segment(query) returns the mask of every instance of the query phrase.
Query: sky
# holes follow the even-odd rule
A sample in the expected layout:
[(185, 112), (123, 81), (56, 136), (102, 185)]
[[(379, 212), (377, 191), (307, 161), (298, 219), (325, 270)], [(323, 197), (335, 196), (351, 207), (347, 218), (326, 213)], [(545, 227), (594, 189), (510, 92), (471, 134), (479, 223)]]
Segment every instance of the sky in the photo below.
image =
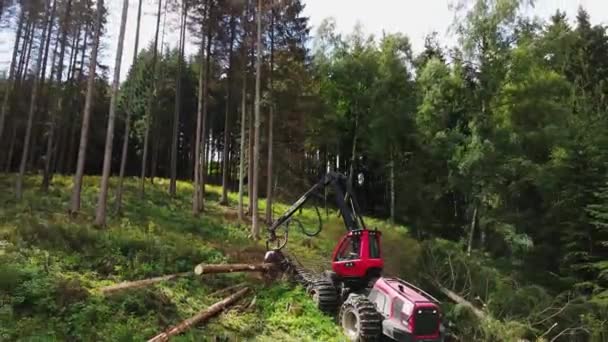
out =
[[(331, 17), (335, 19), (338, 31), (345, 34), (351, 32), (356, 23), (360, 22), (367, 33), (379, 36), (384, 32), (390, 33), (401, 32), (410, 37), (414, 53), (422, 50), (425, 36), (434, 31), (438, 33), (444, 45), (452, 45), (456, 39), (449, 29), (454, 21), (454, 12), (449, 8), (453, 0), (303, 0), (305, 7), (304, 13), (309, 19), (313, 37), (317, 26), (326, 18)], [(547, 18), (558, 9), (566, 12), (570, 19), (573, 19), (579, 6), (584, 7), (590, 14), (592, 24), (608, 24), (608, 0), (536, 0), (533, 8), (529, 7), (525, 9), (529, 15)], [(101, 57), (104, 64), (109, 65), (112, 76), (123, 0), (105, 0), (110, 12), (105, 38), (103, 39)], [(121, 75), (121, 81), (125, 78), (133, 59), (137, 12), (137, 0), (130, 0)], [(144, 0), (139, 50), (145, 48), (154, 38), (156, 8), (157, 0)], [(0, 70), (8, 68), (14, 33), (11, 28), (0, 33)], [(164, 40), (166, 46), (176, 46), (178, 40), (177, 17), (169, 15), (166, 19), (166, 26)], [(196, 47), (191, 43), (186, 49), (187, 54), (196, 53)]]

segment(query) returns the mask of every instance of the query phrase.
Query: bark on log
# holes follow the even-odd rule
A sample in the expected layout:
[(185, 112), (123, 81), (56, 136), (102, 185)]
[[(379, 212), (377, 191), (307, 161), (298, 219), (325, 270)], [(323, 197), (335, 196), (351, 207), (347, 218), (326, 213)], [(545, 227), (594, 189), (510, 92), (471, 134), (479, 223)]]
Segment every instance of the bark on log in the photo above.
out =
[(194, 272), (196, 275), (209, 274), (223, 273), (242, 272), (265, 272), (271, 270), (274, 266), (274, 264), (268, 263), (262, 263), (260, 264), (200, 264), (196, 266)]
[(173, 274), (157, 277), (136, 281), (130, 281), (124, 282), (117, 284), (104, 287), (100, 289), (101, 293), (105, 295), (110, 295), (120, 291), (125, 290), (139, 288), (147, 286), (164, 281), (175, 279), (175, 278), (188, 276), (192, 274), (192, 272), (184, 272), (180, 273)]
[(484, 319), (487, 317), (486, 313), (476, 307), (470, 302), (465, 299), (456, 293), (438, 284), (435, 284), (441, 292), (449, 298), (456, 303), (467, 307), (471, 309), (474, 314), (480, 319)]
[(249, 288), (244, 288), (232, 295), (216, 303), (192, 317), (150, 339), (148, 342), (153, 342), (168, 341), (170, 337), (177, 335), (187, 330), (191, 327), (197, 324), (205, 321), (221, 312), (221, 311), (235, 303), (245, 295), (249, 290)]

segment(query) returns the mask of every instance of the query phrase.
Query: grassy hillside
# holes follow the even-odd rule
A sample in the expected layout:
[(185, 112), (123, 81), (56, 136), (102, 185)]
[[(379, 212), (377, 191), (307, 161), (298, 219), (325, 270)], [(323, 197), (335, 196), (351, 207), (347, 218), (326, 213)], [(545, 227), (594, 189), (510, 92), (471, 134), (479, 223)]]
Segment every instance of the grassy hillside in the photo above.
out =
[[(231, 206), (218, 206), (219, 188), (208, 187), (207, 211), (199, 218), (193, 218), (190, 211), (192, 189), (190, 183), (178, 182), (178, 196), (172, 200), (166, 193), (167, 184), (163, 179), (148, 187), (146, 199), (141, 200), (136, 197), (137, 180), (127, 179), (123, 217), (112, 216), (106, 229), (95, 228), (92, 223), (99, 179), (91, 176), (85, 179), (82, 213), (74, 219), (67, 214), (71, 177), (56, 177), (48, 194), (38, 191), (39, 177), (27, 178), (25, 199), (18, 203), (13, 198), (13, 175), (1, 175), (0, 180), (0, 340), (26, 340), (139, 341), (153, 336), (167, 327), (188, 317), (219, 299), (213, 292), (231, 284), (247, 281), (255, 290), (234, 309), (175, 340), (255, 340), (342, 341), (343, 336), (331, 319), (319, 314), (301, 288), (293, 288), (283, 281), (267, 285), (260, 278), (252, 275), (224, 275), (184, 278), (143, 289), (130, 291), (105, 298), (96, 290), (100, 287), (126, 280), (134, 280), (178, 272), (191, 271), (198, 262), (212, 263), (262, 260), (264, 250), (261, 244), (254, 244), (248, 238), (248, 226), (236, 223), (236, 198), (231, 194)], [(290, 247), (305, 260), (320, 264), (336, 241), (321, 238), (305, 242), (298, 233), (292, 232)], [(323, 235), (328, 238), (341, 232), (333, 214)], [(303, 211), (304, 221), (313, 218), (313, 212)]]

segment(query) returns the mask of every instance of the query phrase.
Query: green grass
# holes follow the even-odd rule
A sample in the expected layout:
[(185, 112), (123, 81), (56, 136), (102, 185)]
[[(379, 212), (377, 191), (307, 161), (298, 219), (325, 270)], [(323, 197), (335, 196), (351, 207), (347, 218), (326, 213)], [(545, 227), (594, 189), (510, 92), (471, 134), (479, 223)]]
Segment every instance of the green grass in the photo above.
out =
[[(159, 180), (153, 185), (148, 184), (145, 201), (137, 197), (138, 181), (127, 178), (122, 217), (113, 213), (113, 192), (109, 202), (110, 214), (107, 227), (103, 230), (92, 225), (99, 183), (99, 177), (85, 177), (82, 198), (82, 210), (76, 218), (67, 214), (71, 185), (71, 177), (56, 176), (48, 193), (39, 192), (40, 177), (27, 177), (23, 201), (14, 200), (14, 175), (0, 175), (0, 340), (47, 341), (138, 341), (150, 338), (168, 327), (196, 313), (219, 299), (211, 293), (230, 284), (247, 281), (254, 291), (233, 309), (175, 339), (179, 341), (221, 340), (298, 341), (343, 341), (343, 336), (331, 318), (319, 313), (301, 289), (282, 282), (267, 285), (253, 275), (219, 275), (200, 278), (183, 278), (142, 289), (128, 291), (106, 298), (99, 294), (97, 288), (126, 280), (135, 280), (177, 272), (190, 271), (199, 262), (211, 263), (262, 260), (264, 250), (261, 242), (255, 243), (248, 240), (249, 226), (236, 223), (236, 194), (230, 194), (230, 207), (218, 206), (220, 187), (207, 187), (206, 211), (198, 219), (191, 215), (192, 185), (186, 182), (178, 182), (178, 196), (172, 199), (166, 194), (167, 180)], [(321, 237), (308, 241), (298, 232), (291, 232), (289, 248), (306, 260), (321, 260), (330, 253), (335, 241), (327, 240), (339, 226), (331, 219)], [(307, 224), (314, 224), (314, 211), (305, 210), (302, 219)], [(274, 208), (277, 213), (287, 207), (280, 204)], [(110, 189), (115, 189), (115, 178)]]

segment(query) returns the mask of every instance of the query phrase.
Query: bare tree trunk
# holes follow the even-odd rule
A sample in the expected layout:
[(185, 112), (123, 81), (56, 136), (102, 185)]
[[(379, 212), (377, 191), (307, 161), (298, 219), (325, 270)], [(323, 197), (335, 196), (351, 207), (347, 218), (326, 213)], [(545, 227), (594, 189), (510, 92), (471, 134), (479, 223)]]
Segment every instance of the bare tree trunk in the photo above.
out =
[(173, 198), (176, 194), (177, 163), (178, 145), (178, 138), (179, 124), (181, 105), (181, 90), (183, 62), (184, 54), (186, 22), (186, 2), (184, 0), (182, 6), (182, 10), (180, 26), (180, 43), (179, 48), (180, 50), (178, 60), (178, 70), (176, 84), (176, 89), (175, 108), (173, 120), (172, 142), (171, 149), (170, 174), (170, 180), (169, 193)]
[(27, 47), (25, 55), (24, 64), (24, 66), (22, 72), (22, 77), (21, 81), (24, 82), (27, 78), (32, 48), (34, 44), (34, 42), (36, 27), (35, 19), (31, 19), (35, 22), (31, 23), (30, 36), (27, 42)]
[(8, 151), (5, 168), (5, 172), (8, 173), (11, 171), (12, 165), (13, 155), (18, 127), (17, 122), (13, 122), (13, 128), (11, 131), (11, 136)]
[(226, 110), (224, 128), (224, 142), (222, 158), (222, 196), (219, 204), (227, 205), (228, 203), (229, 170), (228, 166), (229, 160), (230, 130), (230, 105), (231, 101), (232, 83), (233, 53), (233, 49), (236, 31), (236, 23), (234, 15), (232, 15), (230, 23), (231, 27), (231, 35), (229, 47), (229, 62), (227, 84), (227, 91)]
[[(120, 215), (122, 208), (122, 203), (123, 187), (124, 177), (126, 166), (129, 143), (130, 125), (131, 115), (132, 111), (129, 109), (127, 109), (127, 115), (125, 119), (125, 129), (122, 148), (121, 160), (118, 183), (118, 188), (116, 198), (116, 212)], [(132, 68), (135, 68), (138, 54), (139, 42), (139, 37), (141, 20), (142, 6), (143, 0), (139, 0), (138, 5), (138, 11), (136, 29), (136, 33), (134, 47), (134, 54), (133, 59)]]
[(83, 116), (76, 171), (74, 175), (72, 192), (70, 204), (70, 210), (73, 215), (80, 210), (81, 198), (82, 181), (84, 174), (84, 170), (87, 148), (90, 119), (93, 103), (93, 99), (95, 84), (98, 49), (101, 33), (101, 25), (103, 13), (104, 0), (98, 0), (97, 5), (97, 16), (95, 26), (95, 36), (92, 49), (89, 68), (89, 73), (87, 83), (87, 91)]
[[(201, 58), (200, 62), (201, 64), (199, 72), (197, 115), (197, 119), (195, 137), (194, 168), (193, 203), (192, 207), (193, 215), (197, 216), (200, 211), (201, 191), (200, 187), (201, 179), (201, 135), (203, 110), (204, 84), (204, 67), (206, 40), (205, 42), (206, 34), (203, 33), (201, 43)], [(204, 24), (203, 24), (200, 32), (204, 32)], [(205, 17), (205, 13), (204, 16), (202, 21), (204, 23)], [(209, 2), (207, 1), (205, 6), (207, 7)]]
[[(211, 23), (213, 2), (209, 2), (208, 15), (209, 18), (206, 35), (206, 43), (204, 65), (205, 72), (204, 76), (203, 93), (203, 98), (204, 98), (202, 115), (201, 128), (202, 135), (201, 140), (203, 144), (203, 152), (205, 147), (207, 136), (207, 130), (206, 125), (208, 113), (209, 93), (209, 87), (211, 56), (212, 34)], [(201, 168), (202, 172), (200, 179), (200, 194), (199, 207), (202, 212), (205, 207), (205, 195), (206, 173), (207, 159), (205, 155)], [(210, 150), (210, 143), (208, 147)]]
[(355, 118), (355, 125), (353, 139), (351, 155), (351, 158), (349, 170), (348, 182), (349, 186), (353, 186), (354, 171), (354, 167), (356, 160), (357, 145), (358, 139), (358, 115), (356, 115)]
[[(57, 112), (61, 111), (63, 98), (62, 94), (57, 94), (57, 102), (56, 106), (49, 109), (49, 127), (47, 136), (46, 157), (45, 161), (43, 179), (41, 187), (43, 191), (47, 191), (51, 180), (53, 171), (51, 167), (53, 158), (52, 157), (53, 154), (54, 136), (56, 128)], [(64, 23), (61, 31), (61, 37), (59, 40), (60, 44), (59, 59), (59, 64), (56, 71), (56, 77), (59, 85), (61, 88), (66, 44), (68, 23), (69, 21), (72, 0), (68, 0), (66, 7), (66, 11), (64, 15)], [(52, 70), (51, 75), (51, 83), (55, 74)]]
[(78, 55), (78, 41), (80, 34), (80, 25), (79, 25), (75, 35), (72, 40), (69, 59), (68, 62), (68, 66), (67, 79), (71, 80), (72, 78), (73, 64), (74, 56)]
[[(248, 34), (245, 31), (243, 41), (243, 52), (242, 56), (243, 60), (243, 74), (241, 106), (241, 119), (240, 142), (239, 165), (239, 183), (238, 216), (239, 222), (243, 222), (243, 202), (244, 180), (245, 174), (244, 165), (244, 161), (246, 157), (245, 142), (246, 127), (247, 97), (247, 64), (246, 59), (247, 51), (245, 42)], [(244, 28), (247, 18), (249, 2), (247, 2), (246, 8), (244, 11), (242, 22)]]
[(274, 101), (273, 84), (274, 54), (274, 22), (275, 18), (274, 7), (271, 11), (270, 40), (270, 62), (269, 79), (270, 99), (268, 125), (268, 157), (267, 168), (266, 211), (266, 222), (271, 223), (273, 219), (272, 211), (273, 199), (273, 131), (274, 111), (275, 105)]
[(23, 77), (24, 71), (23, 69), (25, 64), (25, 60), (27, 56), (27, 49), (30, 42), (31, 32), (32, 34), (32, 28), (33, 24), (31, 18), (27, 18), (27, 23), (25, 29), (25, 33), (23, 36), (23, 41), (19, 55), (19, 60), (17, 70), (15, 77), (15, 83), (20, 83)]
[(128, 12), (129, 0), (124, 0), (121, 23), (115, 62), (114, 77), (112, 87), (107, 131), (106, 132), (106, 138), (104, 156), (102, 175), (100, 185), (100, 189), (96, 213), (95, 224), (102, 227), (106, 226), (107, 197), (111, 167), (114, 131), (118, 94), (120, 79), (121, 64), (123, 51), (127, 17)]
[[(145, 125), (145, 133), (141, 167), (140, 186), (140, 197), (144, 198), (145, 188), (146, 166), (147, 164), (149, 140), (150, 126), (152, 111), (153, 99), (156, 95), (157, 89), (157, 80), (158, 76), (157, 71), (158, 45), (158, 41), (160, 26), (161, 11), (162, 5), (162, 0), (158, 0), (157, 20), (155, 33), (153, 57), (152, 62), (153, 81), (152, 90), (152, 94), (149, 94), (146, 110)], [(155, 176), (156, 158), (157, 153), (154, 153), (152, 169), (152, 182)]]
[(8, 79), (6, 83), (7, 84), (3, 99), (2, 106), (0, 112), (0, 142), (2, 138), (7, 114), (9, 105), (9, 100), (13, 90), (14, 85), (13, 81), (15, 77), (17, 57), (24, 20), (25, 14), (22, 10), (17, 28), (10, 67), (9, 71), (9, 75)]
[(260, 230), (258, 216), (258, 198), (259, 176), (260, 141), (260, 113), (261, 79), (262, 49), (262, 0), (258, 0), (257, 21), (257, 48), (256, 71), (255, 107), (254, 149), (253, 170), (253, 191), (252, 195), (253, 199), (252, 216), (252, 238), (255, 240), (259, 239)]
[[(21, 161), (19, 171), (16, 182), (16, 199), (21, 201), (23, 193), (23, 178), (25, 173), (26, 165), (29, 155), (29, 150), (31, 141), (31, 137), (34, 115), (36, 111), (37, 101), (38, 100), (39, 84), (40, 80), (39, 75), (44, 55), (45, 46), (44, 45), (47, 33), (47, 26), (44, 25), (39, 53), (34, 72), (34, 82), (31, 96), (25, 135), (23, 145)], [(47, 0), (45, 6), (47, 16), (50, 9), (50, 0)], [(35, 24), (34, 26), (34, 32), (35, 30)]]
[(392, 151), (390, 157), (391, 159), (389, 164), (390, 174), (390, 219), (391, 223), (395, 223), (395, 180), (394, 163), (395, 165), (394, 158)]
[(467, 248), (467, 255), (469, 256), (471, 255), (472, 247), (474, 239), (475, 228), (477, 224), (478, 206), (479, 205), (475, 205), (471, 221), (469, 234)]

